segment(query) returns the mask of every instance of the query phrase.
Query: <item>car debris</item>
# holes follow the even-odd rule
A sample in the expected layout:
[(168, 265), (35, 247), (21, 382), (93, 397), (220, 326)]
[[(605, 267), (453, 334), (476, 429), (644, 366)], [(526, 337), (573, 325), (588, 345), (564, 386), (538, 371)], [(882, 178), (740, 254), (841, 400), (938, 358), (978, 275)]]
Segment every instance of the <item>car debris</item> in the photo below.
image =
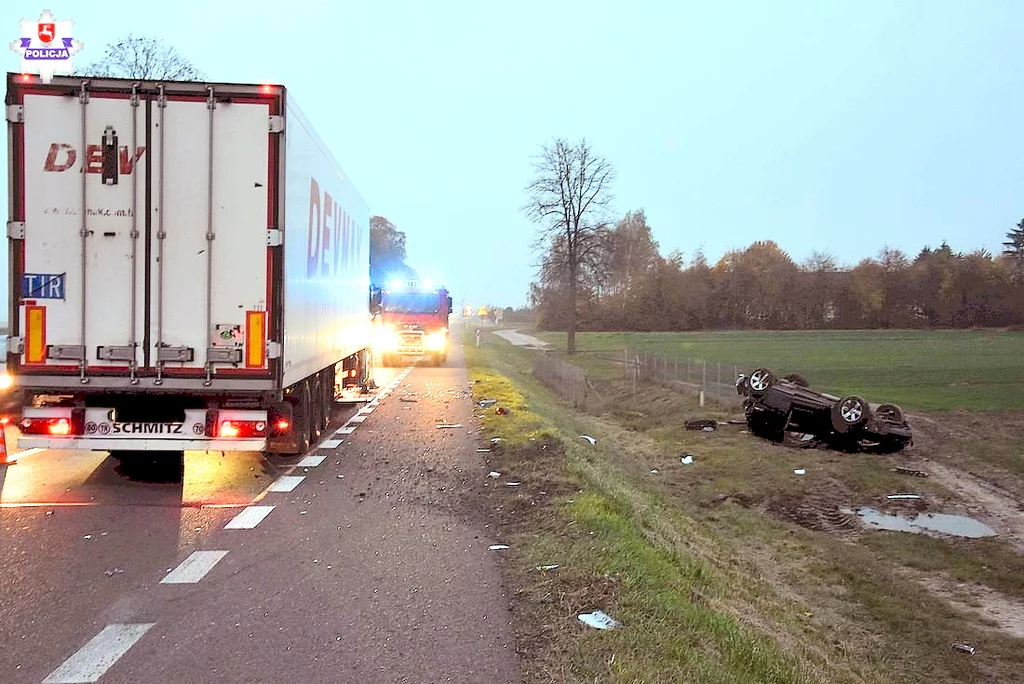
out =
[(898, 474), (924, 478), (930, 476), (926, 472), (918, 470), (901, 467), (897, 467), (892, 470)]
[(958, 651), (972, 655), (976, 655), (976, 651), (975, 647), (962, 643), (954, 643), (952, 646), (953, 649)]
[(806, 474), (806, 469), (801, 468), (799, 469), (794, 469), (794, 471), (793, 471), (795, 475), (802, 476)]
[(692, 454), (685, 454), (680, 457), (680, 462), (685, 465), (691, 465), (694, 461)]
[(578, 619), (585, 624), (594, 628), (604, 630), (615, 629), (623, 625), (602, 611), (598, 610), (591, 613), (578, 615)]
[(511, 412), (507, 409), (504, 407), (499, 406), (495, 408), (495, 414), (500, 415), (509, 415)]
[(506, 486), (514, 487), (516, 486), (520, 486), (522, 482), (515, 481), (513, 482), (506, 482)]
[(705, 419), (699, 419), (695, 420), (690, 420), (685, 422), (684, 426), (686, 430), (699, 431), (714, 431), (717, 427), (717, 421)]
[(497, 544), (489, 546), (489, 550), (495, 551), (498, 550), (505, 550), (511, 548), (507, 545), (501, 544)]
[(556, 569), (561, 566), (557, 564), (552, 564), (550, 565), (543, 565), (535, 567), (539, 571), (548, 571)]
[(500, 472), (495, 471), (491, 471), (488, 475), (489, 478), (495, 479), (500, 478), (501, 474)]
[(880, 453), (894, 453), (912, 444), (912, 433), (901, 408), (894, 404), (882, 404), (873, 409), (864, 398), (853, 395), (838, 397), (810, 389), (803, 378), (792, 375), (779, 379), (769, 368), (760, 367), (748, 376), (740, 373), (735, 382), (737, 393), (744, 397), (743, 404), (747, 424), (752, 434), (777, 442), (783, 442), (787, 431), (815, 435), (830, 446), (847, 450), (855, 448)]
[(402, 402), (409, 403), (413, 403), (418, 402), (418, 399), (414, 398), (412, 398), (400, 397), (399, 401)]
[(490, 453), (492, 449), (486, 448), (479, 448), (475, 451), (478, 453)]
[(888, 495), (886, 498), (890, 500), (918, 500), (922, 499), (922, 495), (910, 494), (896, 494), (892, 495)]
[(121, 568), (113, 568), (104, 572), (107, 577), (111, 577), (117, 574), (123, 574), (125, 571)]
[(464, 427), (460, 424), (439, 424), (435, 426), (438, 429), (458, 429)]
[(656, 469), (652, 469), (651, 471), (650, 469), (650, 474), (657, 474), (660, 472)]
[(486, 408), (490, 406), (494, 405), (498, 403), (498, 399), (484, 399), (479, 402), (479, 406), (482, 408)]
[(592, 446), (597, 444), (596, 443), (596, 439), (588, 435), (580, 435), (580, 439), (581, 438), (588, 441)]

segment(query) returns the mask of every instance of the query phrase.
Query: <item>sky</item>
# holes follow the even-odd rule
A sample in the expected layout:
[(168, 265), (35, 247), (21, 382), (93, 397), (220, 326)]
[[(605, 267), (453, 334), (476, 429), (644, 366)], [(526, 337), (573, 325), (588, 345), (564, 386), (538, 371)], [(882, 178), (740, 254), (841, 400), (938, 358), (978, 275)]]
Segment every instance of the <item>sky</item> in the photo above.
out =
[[(76, 37), (86, 45), (75, 59), (88, 63), (101, 57), (105, 44), (132, 33), (160, 38), (183, 53), (214, 82), (281, 83), (288, 87), (374, 213), (387, 217), (407, 234), (408, 262), (425, 276), (446, 284), (458, 304), (525, 305), (538, 256), (531, 250), (537, 228), (522, 211), (535, 154), (556, 137), (587, 141), (616, 168), (613, 211), (644, 210), (663, 255), (679, 249), (688, 261), (699, 248), (711, 263), (758, 240), (773, 239), (799, 263), (815, 251), (829, 251), (841, 264), (852, 265), (888, 246), (910, 254), (946, 240), (954, 250), (999, 252), (1006, 233), (1024, 214), (1024, 78), (1019, 49), (1024, 7), (1018, 0), (845, 2), (838, 0), (715, 2), (564, 0), (497, 2), (486, 0), (281, 2), (241, 1), (151, 3), (109, 1), (45, 3), (57, 19), (74, 19)], [(0, 24), (14, 41), (22, 18), (35, 20), (45, 6), (16, 1), (2, 3)], [(5, 69), (17, 72), (20, 58), (7, 49)]]

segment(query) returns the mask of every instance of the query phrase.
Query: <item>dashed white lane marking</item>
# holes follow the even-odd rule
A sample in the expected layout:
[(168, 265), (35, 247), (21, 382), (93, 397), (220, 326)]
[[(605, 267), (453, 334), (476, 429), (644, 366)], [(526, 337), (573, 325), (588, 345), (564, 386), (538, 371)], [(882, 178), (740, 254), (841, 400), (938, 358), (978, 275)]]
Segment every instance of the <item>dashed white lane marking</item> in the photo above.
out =
[(134, 624), (113, 624), (106, 627), (77, 652), (70, 657), (44, 680), (42, 684), (74, 684), (95, 682), (149, 630), (156, 623), (136, 623)]
[(361, 423), (366, 420), (366, 416), (362, 415), (355, 415), (349, 419), (348, 423)]
[(375, 409), (377, 407), (373, 406), (367, 406), (362, 409), (359, 413), (365, 415), (371, 414)]
[(178, 584), (197, 583), (222, 559), (227, 555), (228, 551), (195, 551), (178, 566), (161, 580), (160, 584)]
[(321, 443), (320, 448), (327, 449), (337, 449), (341, 444), (343, 440), (335, 439), (328, 439)]
[(304, 476), (280, 476), (268, 489), (269, 492), (292, 492), (305, 478)]
[(338, 430), (335, 434), (338, 435), (352, 435), (355, 431), (355, 427), (347, 426)]
[(233, 518), (225, 527), (225, 529), (254, 529), (275, 507), (271, 505), (261, 505), (259, 506), (250, 506), (246, 508)]
[[(322, 455), (312, 455), (307, 456), (297, 463), (297, 467), (305, 468), (308, 467), (317, 467), (325, 460), (326, 456)], [(321, 444), (321, 448), (336, 448), (337, 445), (340, 445), (340, 440), (327, 440)], [(337, 442), (337, 444), (333, 446), (328, 446), (328, 442)]]

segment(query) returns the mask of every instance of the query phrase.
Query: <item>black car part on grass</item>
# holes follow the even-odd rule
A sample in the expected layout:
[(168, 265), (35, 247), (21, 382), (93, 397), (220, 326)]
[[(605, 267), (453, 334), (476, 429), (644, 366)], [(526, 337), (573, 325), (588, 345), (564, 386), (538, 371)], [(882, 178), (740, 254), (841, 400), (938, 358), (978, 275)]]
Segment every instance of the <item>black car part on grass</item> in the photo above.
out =
[(811, 390), (801, 376), (789, 376), (780, 380), (769, 368), (757, 368), (749, 377), (741, 374), (736, 381), (737, 393), (744, 397), (743, 405), (749, 430), (758, 436), (780, 442), (788, 431), (813, 434), (834, 448), (849, 450), (863, 449), (887, 453), (899, 451), (912, 443), (912, 432), (904, 417), (903, 411), (895, 404), (882, 404), (873, 409), (865, 399), (855, 395), (839, 397)]

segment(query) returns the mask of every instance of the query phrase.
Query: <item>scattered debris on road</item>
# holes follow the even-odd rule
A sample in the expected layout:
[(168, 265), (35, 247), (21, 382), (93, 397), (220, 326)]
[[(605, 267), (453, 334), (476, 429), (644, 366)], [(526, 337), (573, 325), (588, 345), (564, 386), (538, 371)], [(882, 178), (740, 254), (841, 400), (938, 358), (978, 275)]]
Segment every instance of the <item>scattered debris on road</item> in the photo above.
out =
[(962, 643), (954, 643), (952, 647), (955, 650), (972, 655), (976, 655), (976, 651), (975, 647)]
[(491, 471), (488, 475), (489, 478), (495, 479), (500, 478), (501, 474), (500, 472), (495, 471)]
[(537, 571), (548, 571), (553, 570), (558, 568), (560, 566), (557, 564), (552, 564), (550, 565), (545, 565), (537, 566)]
[(495, 408), (495, 414), (500, 415), (509, 415), (511, 412), (507, 409), (503, 407), (500, 406)]
[(464, 427), (460, 424), (440, 424), (436, 425), (436, 429), (456, 429)]
[(413, 403), (418, 402), (418, 399), (414, 398), (400, 397), (399, 401), (402, 402), (409, 403)]
[(497, 544), (489, 546), (489, 550), (505, 550), (509, 548), (511, 548), (507, 545), (501, 544)]
[(685, 454), (680, 457), (681, 463), (685, 465), (689, 465), (693, 463), (694, 460), (692, 454)]
[(506, 485), (512, 487), (521, 485), (521, 482), (515, 481), (517, 482), (507, 482)]
[(893, 500), (918, 500), (922, 499), (922, 495), (910, 494), (896, 494), (892, 495), (888, 495), (886, 499)]
[(475, 451), (478, 453), (490, 453), (492, 449), (486, 448), (479, 448)]
[(598, 610), (591, 613), (578, 615), (578, 619), (585, 624), (594, 628), (603, 630), (614, 629), (623, 625), (602, 611)]
[(898, 474), (924, 478), (930, 476), (926, 472), (918, 470), (902, 467), (897, 467), (892, 470)]
[(692, 420), (686, 421), (684, 425), (686, 430), (712, 432), (716, 430), (718, 421), (706, 419), (698, 419), (696, 420)]
[(794, 469), (794, 471), (793, 471), (795, 475), (802, 476), (806, 474), (806, 470), (802, 468), (798, 469)]
[(494, 405), (498, 403), (498, 399), (484, 399), (479, 402), (479, 406), (482, 408), (486, 408), (490, 406)]
[(120, 568), (113, 568), (104, 572), (107, 577), (111, 577), (116, 574), (120, 574), (124, 573), (124, 569)]
[(588, 435), (580, 435), (581, 438), (588, 441), (592, 446), (597, 444), (596, 443), (596, 439)]
[(653, 469), (649, 472), (652, 474), (657, 474), (660, 472), (656, 469)]

